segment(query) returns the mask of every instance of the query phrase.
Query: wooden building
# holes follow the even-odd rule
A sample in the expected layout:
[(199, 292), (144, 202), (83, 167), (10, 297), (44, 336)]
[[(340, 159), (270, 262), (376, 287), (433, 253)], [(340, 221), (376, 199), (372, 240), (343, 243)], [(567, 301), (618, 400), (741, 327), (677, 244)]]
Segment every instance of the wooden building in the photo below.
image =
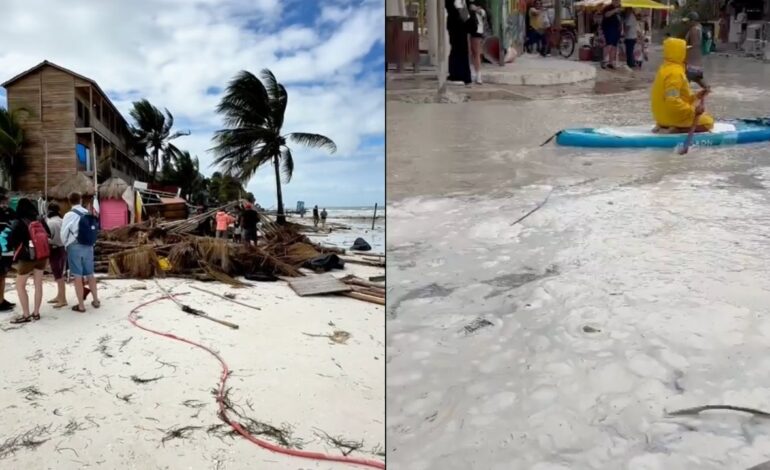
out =
[(147, 162), (134, 155), (129, 147), (129, 128), (127, 122), (95, 81), (47, 61), (43, 62), (1, 84), (7, 91), (8, 110), (12, 111), (23, 108), (29, 113), (21, 120), (26, 139), (23, 170), (13, 176), (14, 190), (45, 193), (46, 186), (51, 187), (70, 175), (81, 172), (93, 178), (95, 166), (109, 160), (113, 176), (119, 177), (131, 184), (134, 180), (147, 181), (149, 172)]

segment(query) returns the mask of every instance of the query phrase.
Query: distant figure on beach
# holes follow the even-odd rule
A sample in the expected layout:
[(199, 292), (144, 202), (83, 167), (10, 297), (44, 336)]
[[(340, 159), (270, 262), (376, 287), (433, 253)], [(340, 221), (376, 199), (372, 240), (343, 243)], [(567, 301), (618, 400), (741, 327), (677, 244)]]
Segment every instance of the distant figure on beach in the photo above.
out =
[[(8, 246), (14, 253), (13, 259), (16, 264), (17, 275), (16, 280), (16, 288), (23, 314), (12, 319), (11, 323), (18, 324), (40, 319), (40, 310), (43, 294), (43, 272), (45, 268), (50, 254), (49, 235), (39, 219), (39, 215), (36, 205), (26, 198), (22, 198), (18, 202), (16, 213), (17, 217), (11, 224), (11, 230), (8, 237)], [(29, 295), (26, 288), (27, 280), (33, 274), (34, 292), (34, 307), (30, 309)]]
[[(62, 238), (67, 254), (67, 260), (70, 271), (74, 279), (77, 303), (71, 310), (82, 313), (86, 311), (84, 303), (89, 294), (93, 295), (92, 306), (100, 309), (100, 304), (94, 272), (94, 247), (99, 230), (98, 219), (94, 216), (91, 206), (87, 210), (82, 204), (82, 195), (76, 191), (69, 195), (69, 202), (72, 208), (63, 218), (62, 227)], [(86, 288), (86, 282), (90, 288)]]
[(7, 247), (7, 237), (10, 232), (10, 224), (16, 217), (15, 213), (8, 205), (9, 201), (6, 190), (0, 187), (0, 248), (2, 252), (2, 257), (0, 257), (0, 312), (12, 311), (16, 305), (7, 301), (4, 296), (6, 285), (6, 276), (11, 268), (13, 261), (13, 252)]
[(50, 231), (50, 236), (49, 240), (50, 248), (50, 253), (49, 262), (54, 279), (57, 285), (57, 293), (56, 297), (48, 301), (56, 309), (67, 306), (64, 275), (66, 264), (66, 252), (61, 235), (61, 230), (63, 221), (60, 212), (60, 206), (55, 202), (51, 202), (48, 207), (48, 211), (46, 219), (46, 223)]
[(316, 204), (313, 209), (313, 218), (314, 226), (317, 227), (319, 223), (319, 219), (320, 220), (318, 207)]
[(215, 219), (216, 221), (216, 238), (223, 238), (227, 239), (228, 226), (236, 220), (229, 214), (222, 210), (221, 210), (216, 213)]
[(242, 239), (244, 244), (249, 245), (256, 245), (258, 237), (257, 233), (258, 213), (250, 202), (246, 202), (244, 205), (244, 209), (241, 214), (240, 218), (240, 222), (242, 229)]
[(327, 216), (328, 215), (326, 209), (324, 208), (321, 213), (320, 215), (321, 219), (322, 228), (325, 228)]

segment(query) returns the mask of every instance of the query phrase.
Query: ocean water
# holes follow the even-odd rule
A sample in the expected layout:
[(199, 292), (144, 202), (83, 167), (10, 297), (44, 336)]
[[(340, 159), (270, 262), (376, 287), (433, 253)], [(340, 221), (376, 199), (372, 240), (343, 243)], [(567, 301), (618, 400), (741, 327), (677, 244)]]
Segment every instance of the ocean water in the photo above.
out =
[[(349, 219), (365, 219), (370, 221), (374, 215), (374, 205), (370, 206), (333, 207), (328, 207), (326, 208), (329, 218), (344, 220)], [(384, 219), (386, 215), (385, 205), (378, 204), (376, 215), (377, 219)], [(312, 217), (312, 208), (311, 206), (309, 213)]]
[[(385, 208), (378, 205), (374, 226), (372, 226), (372, 218), (374, 214), (374, 206), (368, 207), (327, 207), (327, 223), (332, 225), (332, 232), (328, 234), (308, 234), (312, 240), (323, 245), (332, 246), (346, 249), (350, 249), (356, 239), (360, 237), (367, 241), (372, 248), (371, 254), (385, 254)], [(306, 223), (312, 223), (312, 206), (302, 221)], [(348, 229), (336, 229), (333, 224), (340, 224), (350, 228)], [(297, 221), (297, 216), (292, 216), (293, 220)]]

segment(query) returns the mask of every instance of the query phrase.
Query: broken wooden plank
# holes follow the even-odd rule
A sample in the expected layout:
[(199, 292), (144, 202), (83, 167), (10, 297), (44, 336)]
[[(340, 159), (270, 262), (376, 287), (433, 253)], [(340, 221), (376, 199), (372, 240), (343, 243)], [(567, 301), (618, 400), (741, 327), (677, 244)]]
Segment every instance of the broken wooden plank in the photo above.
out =
[(383, 298), (373, 296), (356, 292), (343, 292), (342, 295), (364, 301), (381, 305), (385, 305), (385, 299)]
[(321, 274), (319, 275), (307, 276), (288, 280), (289, 284), (296, 293), (300, 296), (304, 296), (325, 294), (350, 292), (352, 288), (330, 274)]

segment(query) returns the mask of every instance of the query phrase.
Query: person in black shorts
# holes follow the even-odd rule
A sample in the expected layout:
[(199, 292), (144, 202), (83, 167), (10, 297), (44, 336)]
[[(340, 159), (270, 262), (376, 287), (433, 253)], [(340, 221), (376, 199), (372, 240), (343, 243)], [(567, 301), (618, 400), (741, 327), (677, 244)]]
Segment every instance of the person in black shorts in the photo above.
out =
[(241, 235), (243, 243), (247, 245), (255, 245), (256, 247), (258, 237), (257, 232), (258, 214), (251, 202), (246, 202), (240, 216), (240, 224), (242, 231)]
[(602, 12), (602, 20), (601, 27), (605, 41), (604, 60), (602, 64), (602, 68), (610, 68), (614, 70), (618, 55), (618, 47), (621, 37), (622, 22), (621, 15), (622, 9), (620, 0), (613, 0), (611, 4), (606, 7)]
[(486, 23), (486, 13), (483, 5), (480, 0), (469, 0), (470, 17), (468, 22), (470, 39), (471, 53), (471, 57), (473, 66), (472, 75), (472, 79), (478, 84), (482, 84), (481, 69), (482, 47)]
[(16, 305), (7, 301), (4, 296), (6, 285), (6, 274), (10, 271), (13, 261), (13, 252), (9, 250), (7, 243), (11, 222), (16, 219), (15, 213), (8, 205), (9, 202), (6, 190), (0, 187), (0, 248), (2, 252), (0, 259), (0, 312), (12, 311)]

